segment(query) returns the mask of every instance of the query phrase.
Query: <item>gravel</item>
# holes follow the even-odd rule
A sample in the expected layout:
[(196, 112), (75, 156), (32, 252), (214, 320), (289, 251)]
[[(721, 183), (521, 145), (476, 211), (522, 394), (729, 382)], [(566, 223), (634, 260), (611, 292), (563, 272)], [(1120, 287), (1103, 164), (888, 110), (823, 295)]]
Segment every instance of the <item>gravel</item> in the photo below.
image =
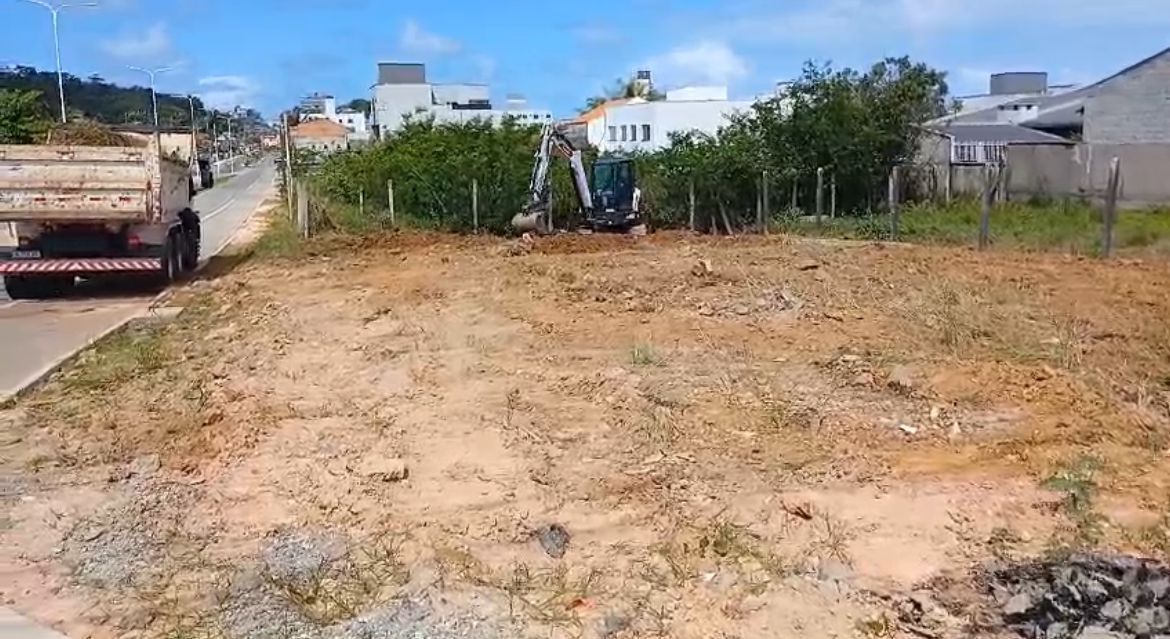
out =
[(993, 574), (991, 589), (1000, 606), (1005, 623), (1022, 637), (1052, 639), (1156, 638), (1170, 635), (1170, 568), (1156, 561), (1120, 555), (1077, 554), (1061, 561), (1027, 564), (998, 571)]
[[(477, 616), (467, 607), (460, 608), (445, 598), (438, 601), (423, 594), (396, 600), (371, 603), (355, 617), (330, 623), (322, 623), (306, 616), (289, 597), (286, 587), (313, 592), (312, 584), (345, 560), (353, 549), (352, 542), (343, 535), (325, 531), (301, 531), (280, 532), (263, 548), (254, 566), (242, 569), (233, 580), (218, 617), (219, 629), (226, 639), (484, 639), (516, 636), (502, 633), (495, 619), (507, 618), (496, 608)], [(330, 579), (340, 577), (333, 573)]]
[(279, 534), (262, 552), (262, 560), (266, 573), (275, 581), (303, 589), (310, 588), (325, 567), (345, 556), (348, 551), (349, 543), (343, 536), (329, 533), (304, 531), (293, 531)]
[(438, 606), (429, 598), (420, 598), (400, 602), (391, 607), (333, 629), (325, 635), (326, 639), (492, 639), (506, 636), (494, 622), (482, 620), (466, 611), (457, 610), (450, 606)]
[(64, 546), (67, 559), (73, 569), (74, 579), (83, 584), (105, 589), (148, 586), (165, 576), (167, 549), (174, 541), (180, 524), (194, 498), (190, 487), (151, 481), (136, 481), (128, 484), (126, 493), (77, 525), (66, 538)]

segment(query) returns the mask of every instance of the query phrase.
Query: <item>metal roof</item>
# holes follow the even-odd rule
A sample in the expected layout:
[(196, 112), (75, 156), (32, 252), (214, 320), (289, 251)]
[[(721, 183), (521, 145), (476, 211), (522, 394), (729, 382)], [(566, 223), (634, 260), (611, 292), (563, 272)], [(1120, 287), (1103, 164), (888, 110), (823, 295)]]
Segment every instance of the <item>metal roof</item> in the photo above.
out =
[(1071, 144), (1070, 140), (1015, 124), (951, 124), (947, 125), (928, 127), (933, 131), (950, 137), (956, 142), (962, 143), (1031, 144)]

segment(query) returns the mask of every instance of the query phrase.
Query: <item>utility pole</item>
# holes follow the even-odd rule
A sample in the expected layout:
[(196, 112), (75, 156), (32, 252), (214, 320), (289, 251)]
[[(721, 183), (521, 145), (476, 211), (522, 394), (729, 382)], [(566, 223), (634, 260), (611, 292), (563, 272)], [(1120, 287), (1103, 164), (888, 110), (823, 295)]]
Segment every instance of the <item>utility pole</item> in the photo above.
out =
[(197, 132), (195, 114), (194, 100), (193, 96), (189, 94), (188, 97), (190, 109), (191, 131), (191, 160), (193, 163), (197, 163), (198, 148), (197, 147)]
[(227, 133), (228, 137), (228, 152), (231, 163), (231, 174), (235, 175), (236, 162), (235, 159), (235, 154), (233, 150), (233, 145), (234, 139), (232, 131), (232, 120), (229, 114), (227, 119), (228, 129)]
[(59, 12), (65, 9), (75, 8), (98, 7), (98, 2), (82, 2), (53, 5), (43, 0), (24, 0), (28, 2), (43, 7), (51, 12), (57, 77), (58, 81), (61, 123), (67, 123), (67, 113), (64, 92), (63, 73), (61, 57), (59, 33)]
[(146, 74), (149, 78), (153, 113), (153, 117), (155, 132), (159, 133), (159, 114), (156, 87), (156, 75), (172, 70), (172, 67), (161, 67), (153, 69), (149, 69), (133, 66), (128, 66), (129, 69)]

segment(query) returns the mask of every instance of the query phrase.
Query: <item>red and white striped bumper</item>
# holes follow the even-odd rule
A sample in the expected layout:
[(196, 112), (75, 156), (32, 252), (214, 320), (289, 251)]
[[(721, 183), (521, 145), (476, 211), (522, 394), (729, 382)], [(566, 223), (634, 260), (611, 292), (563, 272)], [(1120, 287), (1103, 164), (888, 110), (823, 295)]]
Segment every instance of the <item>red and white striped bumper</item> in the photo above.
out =
[(144, 272), (161, 270), (160, 258), (120, 258), (116, 259), (98, 258), (83, 259), (12, 260), (0, 262), (0, 274), (76, 273), (85, 274), (124, 272)]

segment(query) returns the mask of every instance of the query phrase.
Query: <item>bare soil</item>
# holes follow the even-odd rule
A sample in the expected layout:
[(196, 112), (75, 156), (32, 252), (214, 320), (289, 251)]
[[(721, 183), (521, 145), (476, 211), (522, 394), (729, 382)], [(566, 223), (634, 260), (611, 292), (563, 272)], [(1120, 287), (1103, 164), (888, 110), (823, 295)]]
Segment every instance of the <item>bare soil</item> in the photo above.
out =
[[(21, 612), (78, 637), (795, 637), (999, 636), (978, 578), (983, 566), (1083, 544), (1158, 555), (1170, 547), (1162, 519), (1170, 476), (1170, 270), (1164, 262), (1104, 261), (1047, 255), (773, 238), (714, 239), (678, 234), (546, 238), (532, 243), (402, 233), (367, 240), (319, 239), (298, 259), (256, 262), (178, 293), (179, 318), (143, 323), (103, 344), (0, 417), (0, 599)], [(563, 558), (550, 557), (536, 531), (555, 523), (570, 534)], [(1050, 491), (1043, 482), (1055, 475), (1071, 480)], [(1069, 483), (1093, 499), (1071, 502)]]

